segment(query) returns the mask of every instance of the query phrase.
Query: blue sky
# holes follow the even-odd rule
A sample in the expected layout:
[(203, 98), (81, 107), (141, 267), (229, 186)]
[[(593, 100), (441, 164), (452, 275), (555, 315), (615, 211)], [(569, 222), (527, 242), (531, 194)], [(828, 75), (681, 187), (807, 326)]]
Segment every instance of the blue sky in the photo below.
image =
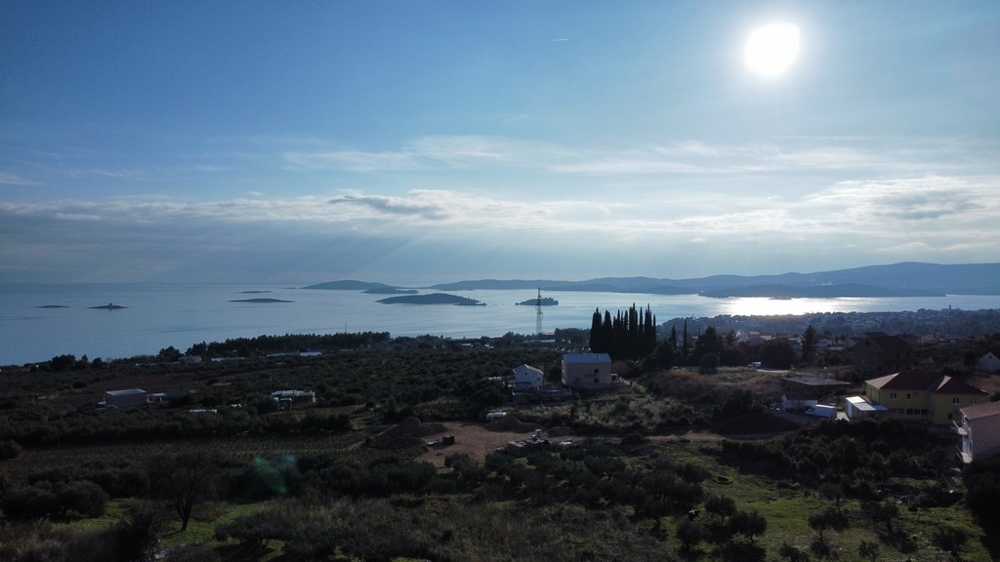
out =
[[(694, 277), (719, 273), (758, 274), (824, 270), (903, 261), (1000, 262), (1000, 3), (992, 1), (832, 2), (449, 2), (9, 2), (0, 5), (0, 281), (263, 281), (301, 283), (346, 278), (391, 282), (449, 281), (472, 278)], [(769, 78), (749, 72), (742, 47), (753, 29), (772, 22), (790, 22), (800, 27), (800, 53), (788, 72)]]

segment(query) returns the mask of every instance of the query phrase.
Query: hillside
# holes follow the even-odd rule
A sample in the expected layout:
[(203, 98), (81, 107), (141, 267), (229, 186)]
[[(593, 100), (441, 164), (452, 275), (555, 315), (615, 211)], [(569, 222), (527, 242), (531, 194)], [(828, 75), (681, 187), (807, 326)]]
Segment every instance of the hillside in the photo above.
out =
[(682, 279), (640, 277), (609, 277), (576, 281), (554, 280), (501, 280), (491, 279), (463, 281), (431, 286), (436, 290), (465, 290), (488, 289), (496, 290), (540, 288), (547, 291), (567, 291), (672, 294), (701, 294), (714, 297), (745, 296), (761, 296), (785, 298), (804, 297), (847, 297), (930, 296), (951, 294), (982, 295), (1000, 294), (1000, 263), (968, 264), (938, 264), (907, 262), (902, 263), (809, 273), (792, 272), (776, 275), (741, 276), (735, 275), (719, 275), (700, 278)]

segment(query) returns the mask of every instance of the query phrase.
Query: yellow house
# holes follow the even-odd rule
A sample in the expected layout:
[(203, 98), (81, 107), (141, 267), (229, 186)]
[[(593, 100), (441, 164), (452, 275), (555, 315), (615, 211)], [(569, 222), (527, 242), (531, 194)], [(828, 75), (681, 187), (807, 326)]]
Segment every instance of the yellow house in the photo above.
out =
[(936, 424), (950, 424), (959, 418), (959, 410), (970, 405), (985, 403), (988, 397), (988, 393), (952, 376), (932, 372), (903, 371), (865, 381), (865, 391), (868, 402), (886, 407), (886, 417), (903, 421), (924, 421)]

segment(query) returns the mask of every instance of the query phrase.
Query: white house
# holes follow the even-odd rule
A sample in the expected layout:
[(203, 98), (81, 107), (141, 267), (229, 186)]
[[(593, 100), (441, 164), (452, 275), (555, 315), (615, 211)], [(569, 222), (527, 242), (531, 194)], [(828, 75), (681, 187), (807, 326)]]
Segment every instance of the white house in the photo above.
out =
[(132, 389), (114, 390), (105, 392), (104, 403), (110, 407), (122, 408), (131, 406), (144, 405), (147, 401), (147, 391), (137, 388)]
[(956, 423), (955, 428), (962, 440), (960, 454), (962, 460), (966, 463), (1000, 453), (1000, 402), (990, 402), (983, 404), (965, 407), (960, 410), (961, 418), (961, 424)]
[(991, 351), (980, 357), (977, 363), (977, 370), (982, 372), (993, 373), (1000, 372), (1000, 351)]
[(801, 394), (783, 394), (781, 397), (781, 407), (782, 411), (790, 412), (801, 411), (818, 404), (818, 400), (812, 396)]
[(314, 391), (304, 390), (280, 390), (272, 392), (272, 398), (276, 401), (287, 401), (299, 403), (315, 403), (316, 400)]
[(577, 354), (564, 354), (562, 361), (562, 383), (570, 388), (582, 390), (603, 390), (626, 385), (629, 384), (611, 371), (611, 360), (609, 355), (605, 353), (579, 353)]
[(863, 396), (846, 396), (844, 404), (844, 411), (847, 418), (852, 421), (863, 419), (885, 413), (889, 410), (883, 405), (869, 403)]
[(543, 379), (543, 373), (540, 369), (524, 364), (523, 364), (513, 369), (515, 387), (519, 389), (538, 388), (542, 385)]

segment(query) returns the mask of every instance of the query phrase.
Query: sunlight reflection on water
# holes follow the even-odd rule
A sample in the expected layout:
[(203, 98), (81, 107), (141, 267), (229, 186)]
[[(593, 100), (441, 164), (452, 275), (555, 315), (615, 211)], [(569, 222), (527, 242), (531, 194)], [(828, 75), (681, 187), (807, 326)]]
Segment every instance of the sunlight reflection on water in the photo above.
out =
[(813, 313), (823, 313), (843, 311), (866, 310), (871, 308), (871, 299), (860, 298), (820, 299), (807, 298), (781, 299), (761, 297), (744, 297), (724, 300), (723, 310), (722, 314), (750, 316), (769, 315), (799, 315)]

